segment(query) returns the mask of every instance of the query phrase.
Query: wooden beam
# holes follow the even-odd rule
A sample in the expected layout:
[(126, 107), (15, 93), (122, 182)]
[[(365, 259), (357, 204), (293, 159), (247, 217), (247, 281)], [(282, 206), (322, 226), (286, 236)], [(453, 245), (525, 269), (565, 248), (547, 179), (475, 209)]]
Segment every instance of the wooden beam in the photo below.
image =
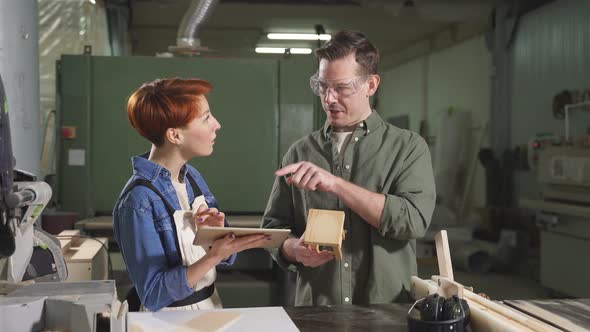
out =
[(436, 247), (437, 257), (439, 268), (439, 275), (448, 279), (451, 281), (454, 281), (453, 271), (448, 239), (446, 230), (442, 230), (435, 235), (435, 241)]

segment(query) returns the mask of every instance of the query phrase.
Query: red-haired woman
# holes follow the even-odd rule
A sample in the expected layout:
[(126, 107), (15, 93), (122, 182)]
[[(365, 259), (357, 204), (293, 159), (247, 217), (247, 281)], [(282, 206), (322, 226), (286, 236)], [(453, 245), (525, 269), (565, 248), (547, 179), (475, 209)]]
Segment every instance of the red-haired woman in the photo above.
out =
[[(224, 213), (217, 211), (217, 203), (199, 172), (186, 162), (192, 158), (208, 156), (212, 153), (216, 132), (221, 126), (211, 112), (205, 95), (211, 90), (211, 84), (204, 80), (172, 78), (145, 83), (129, 97), (127, 107), (128, 118), (133, 128), (153, 145), (149, 154), (132, 157), (133, 174), (118, 199), (113, 212), (114, 236), (121, 250), (127, 270), (144, 310), (214, 309), (222, 306), (214, 286), (216, 275), (215, 266), (219, 264), (232, 264), (236, 253), (249, 248), (260, 247), (266, 240), (264, 234), (235, 238), (231, 235), (216, 241), (208, 251), (192, 244), (198, 227), (202, 225), (222, 227), (226, 225)], [(192, 219), (183, 211), (190, 210), (196, 213)]]

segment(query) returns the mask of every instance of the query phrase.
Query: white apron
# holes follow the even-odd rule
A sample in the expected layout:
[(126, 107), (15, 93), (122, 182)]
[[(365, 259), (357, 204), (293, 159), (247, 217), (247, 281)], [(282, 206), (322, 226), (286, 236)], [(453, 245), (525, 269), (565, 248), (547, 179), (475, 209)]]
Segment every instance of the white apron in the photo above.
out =
[[(203, 196), (201, 195), (194, 200), (190, 210), (179, 210), (174, 213), (174, 219), (183, 265), (188, 266), (195, 262), (205, 255), (205, 250), (200, 246), (192, 245), (198, 229), (197, 229), (192, 217), (200, 205), (207, 205)], [(222, 304), (216, 288), (213, 293), (209, 298), (195, 304), (179, 307), (164, 307), (159, 311), (193, 310), (208, 309), (222, 309)], [(200, 279), (194, 287), (194, 290), (197, 291), (212, 284), (216, 278), (216, 269), (214, 268), (206, 273), (204, 277)], [(142, 311), (149, 311), (142, 304)]]

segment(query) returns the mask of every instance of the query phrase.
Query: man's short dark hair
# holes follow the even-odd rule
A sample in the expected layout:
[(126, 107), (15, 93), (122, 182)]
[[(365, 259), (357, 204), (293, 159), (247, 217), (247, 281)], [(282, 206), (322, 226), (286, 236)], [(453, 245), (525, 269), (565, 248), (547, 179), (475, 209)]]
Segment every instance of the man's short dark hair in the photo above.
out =
[(316, 56), (319, 60), (325, 59), (331, 61), (343, 58), (351, 54), (355, 54), (355, 61), (361, 66), (363, 73), (361, 74), (377, 74), (379, 62), (379, 51), (362, 33), (354, 31), (341, 31), (332, 36), (331, 40), (328, 41), (322, 46), (314, 51)]

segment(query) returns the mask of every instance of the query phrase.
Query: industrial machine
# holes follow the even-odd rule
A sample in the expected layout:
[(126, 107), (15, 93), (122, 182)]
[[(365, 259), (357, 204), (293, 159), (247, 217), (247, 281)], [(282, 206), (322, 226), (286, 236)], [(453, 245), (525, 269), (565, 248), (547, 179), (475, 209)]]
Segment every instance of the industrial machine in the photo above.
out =
[(13, 283), (31, 279), (52, 280), (58, 281), (65, 279), (67, 273), (61, 252), (59, 241), (35, 226), (36, 221), (47, 204), (51, 196), (51, 189), (49, 185), (43, 182), (36, 181), (34, 176), (25, 172), (14, 170), (15, 162), (12, 151), (8, 110), (3, 84), (0, 77), (0, 104), (2, 108), (0, 112), (0, 239), (0, 280), (5, 280)]
[(60, 242), (54, 237), (37, 227), (36, 222), (51, 197), (51, 188), (47, 183), (35, 180), (35, 176), (14, 169), (15, 163), (13, 156), (6, 98), (2, 81), (0, 76), (0, 331), (11, 331), (66, 330), (71, 331), (124, 331), (125, 314), (119, 315), (120, 305), (116, 296), (114, 281), (98, 282), (61, 283), (67, 276), (67, 270), (61, 250)]
[(536, 178), (541, 197), (537, 199), (521, 199), (520, 206), (536, 211), (536, 221), (541, 230), (540, 267), (540, 276), (541, 282), (545, 287), (570, 296), (581, 298), (586, 298), (590, 296), (590, 289), (586, 282), (590, 277), (590, 267), (586, 262), (585, 256), (590, 250), (590, 146), (565, 144), (560, 145), (542, 144), (533, 149), (529, 149), (529, 154), (535, 154), (528, 159), (535, 162), (531, 165), (536, 171)]

